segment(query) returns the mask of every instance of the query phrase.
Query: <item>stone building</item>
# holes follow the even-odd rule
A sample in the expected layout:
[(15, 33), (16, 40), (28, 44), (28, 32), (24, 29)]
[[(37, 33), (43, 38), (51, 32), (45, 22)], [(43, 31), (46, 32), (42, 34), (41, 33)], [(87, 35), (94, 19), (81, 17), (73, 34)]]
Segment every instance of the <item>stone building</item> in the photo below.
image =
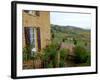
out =
[(23, 41), (22, 46), (24, 47), (28, 45), (32, 46), (31, 47), (31, 51), (38, 52), (36, 51), (41, 51), (42, 49), (46, 47), (46, 45), (48, 45), (50, 43), (51, 39), (51, 35), (50, 20), (50, 12), (48, 11), (39, 11), (27, 10), (23, 10), (22, 13), (22, 24), (23, 30), (22, 28), (23, 32), (22, 30), (22, 36), (23, 34), (22, 39), (23, 40), (22, 43)]

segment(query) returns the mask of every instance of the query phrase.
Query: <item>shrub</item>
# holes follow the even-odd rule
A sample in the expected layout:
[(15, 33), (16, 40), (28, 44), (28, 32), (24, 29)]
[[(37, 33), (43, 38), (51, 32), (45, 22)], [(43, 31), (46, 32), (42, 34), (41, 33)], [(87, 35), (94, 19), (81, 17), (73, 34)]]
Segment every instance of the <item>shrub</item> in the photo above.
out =
[(47, 68), (53, 68), (53, 63), (51, 61), (49, 64), (48, 62)]
[(65, 65), (65, 61), (61, 60), (59, 64), (59, 67), (64, 67)]
[(76, 46), (75, 49), (75, 62), (78, 63), (83, 63), (87, 62), (87, 60), (89, 56), (89, 54), (84, 47), (80, 46)]
[(60, 52), (60, 58), (59, 67), (65, 67), (66, 60), (68, 57), (68, 51), (69, 53), (68, 49), (60, 49), (59, 54)]
[(68, 49), (60, 49), (59, 53), (60, 51), (60, 59), (62, 60), (66, 60), (68, 56), (68, 51), (69, 53)]
[(48, 65), (51, 65), (50, 61), (51, 63), (52, 61), (52, 66), (55, 67), (56, 67), (56, 57), (58, 52), (57, 51), (57, 44), (53, 44), (52, 42), (52, 44), (45, 48), (43, 52), (44, 53), (43, 57), (44, 67), (48, 67)]
[(23, 48), (23, 61), (25, 61), (29, 60), (31, 56), (30, 55), (30, 47), (27, 46)]

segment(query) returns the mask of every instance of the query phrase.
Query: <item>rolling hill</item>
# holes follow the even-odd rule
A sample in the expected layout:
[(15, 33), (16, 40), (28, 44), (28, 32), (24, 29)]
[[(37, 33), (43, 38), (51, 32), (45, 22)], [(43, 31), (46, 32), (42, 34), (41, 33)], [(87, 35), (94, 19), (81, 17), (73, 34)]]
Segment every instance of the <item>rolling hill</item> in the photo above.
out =
[(73, 40), (76, 40), (77, 44), (78, 45), (85, 46), (88, 50), (90, 53), (90, 45), (91, 39), (90, 41), (91, 32), (90, 31), (92, 30), (86, 29), (85, 29), (73, 26), (64, 26), (51, 24), (51, 31), (53, 36), (53, 40), (54, 42), (58, 42), (59, 43), (63, 41), (61, 40), (65, 40), (66, 43), (69, 43), (74, 44)]

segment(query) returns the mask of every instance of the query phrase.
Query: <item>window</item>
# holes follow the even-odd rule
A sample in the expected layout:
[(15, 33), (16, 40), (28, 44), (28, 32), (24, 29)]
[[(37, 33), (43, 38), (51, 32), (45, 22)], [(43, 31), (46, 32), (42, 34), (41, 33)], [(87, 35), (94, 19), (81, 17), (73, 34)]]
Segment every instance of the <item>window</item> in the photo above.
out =
[(29, 10), (25, 10), (23, 11), (31, 15), (36, 16), (40, 16), (40, 12), (38, 11)]
[(35, 46), (35, 29), (31, 28), (29, 28), (30, 41), (30, 44), (33, 49)]
[(32, 27), (24, 27), (25, 37), (26, 46), (27, 44), (30, 48), (30, 51), (32, 55), (35, 51), (36, 53), (36, 29)]
[[(31, 51), (30, 49), (31, 54), (32, 54), (38, 50), (39, 52), (41, 49), (41, 41), (40, 28), (38, 27), (39, 28), (29, 27), (24, 27), (25, 39), (25, 44), (31, 47)], [(37, 50), (36, 47), (36, 41), (37, 43)], [(37, 39), (36, 37), (37, 35)]]
[(27, 13), (32, 14), (33, 14), (33, 11), (31, 10)]

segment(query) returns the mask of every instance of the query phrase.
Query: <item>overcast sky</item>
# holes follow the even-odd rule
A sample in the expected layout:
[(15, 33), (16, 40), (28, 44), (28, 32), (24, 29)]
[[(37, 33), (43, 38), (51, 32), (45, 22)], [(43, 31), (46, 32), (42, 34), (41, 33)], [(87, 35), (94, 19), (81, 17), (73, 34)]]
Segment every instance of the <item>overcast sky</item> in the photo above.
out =
[(68, 13), (54, 12), (50, 12), (50, 20), (51, 24), (62, 25), (66, 26), (67, 25), (79, 27), (87, 29), (90, 29), (91, 27), (91, 14), (87, 14), (73, 13)]

